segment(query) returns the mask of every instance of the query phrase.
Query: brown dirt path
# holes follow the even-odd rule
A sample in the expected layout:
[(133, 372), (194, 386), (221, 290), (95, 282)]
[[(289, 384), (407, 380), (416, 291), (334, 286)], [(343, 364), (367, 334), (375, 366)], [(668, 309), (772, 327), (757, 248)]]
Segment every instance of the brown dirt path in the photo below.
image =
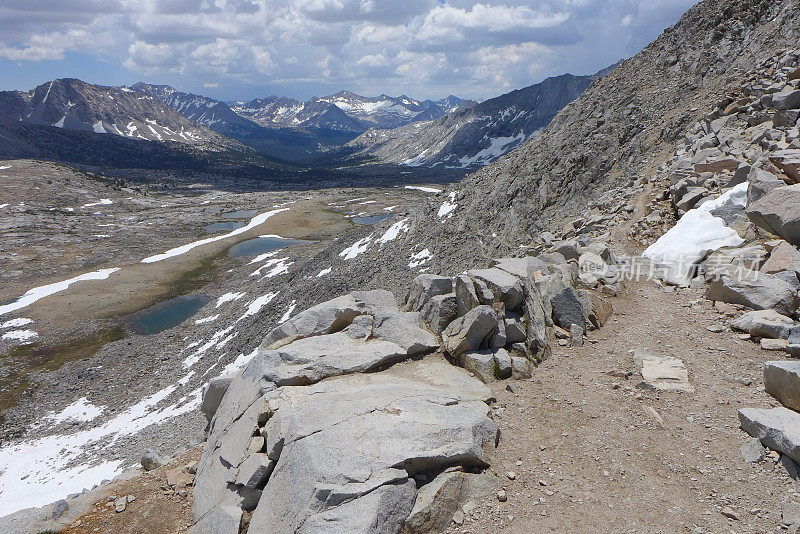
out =
[[(466, 533), (513, 532), (775, 532), (780, 524), (781, 501), (798, 498), (797, 487), (781, 466), (768, 459), (758, 464), (745, 464), (738, 450), (748, 436), (738, 428), (737, 409), (745, 406), (768, 407), (778, 404), (763, 391), (762, 362), (780, 358), (780, 354), (764, 352), (753, 342), (739, 340), (733, 332), (712, 333), (705, 328), (713, 324), (725, 324), (725, 320), (698, 291), (667, 292), (650, 281), (631, 286), (627, 297), (613, 300), (616, 312), (602, 330), (588, 334), (591, 342), (580, 348), (557, 347), (552, 358), (540, 365), (531, 381), (493, 384), (498, 403), (494, 415), (503, 435), (492, 462), (498, 489), (505, 487), (509, 501), (500, 504), (495, 497), (484, 499), (459, 528), (454, 524), (450, 531)], [(654, 354), (679, 357), (686, 363), (695, 393), (652, 392), (636, 388), (637, 374), (625, 379), (608, 374), (615, 371), (635, 371), (630, 349), (645, 349)], [(723, 507), (730, 506), (740, 519), (727, 519), (720, 512)], [(652, 406), (663, 420), (663, 428), (644, 410)], [(505, 476), (508, 471), (517, 473), (514, 481)]]

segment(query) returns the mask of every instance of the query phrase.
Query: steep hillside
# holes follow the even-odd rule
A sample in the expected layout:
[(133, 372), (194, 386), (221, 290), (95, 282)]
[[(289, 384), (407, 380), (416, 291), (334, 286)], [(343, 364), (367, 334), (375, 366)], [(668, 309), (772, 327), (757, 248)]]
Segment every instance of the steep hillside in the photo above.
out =
[(415, 166), (426, 166), (465, 167), (485, 165), (520, 145), (547, 125), (561, 108), (581, 94), (592, 81), (594, 77), (563, 75), (486, 101), (477, 105), (449, 113), (431, 122), (417, 122), (391, 130), (371, 129), (348, 144), (357, 156), (371, 156), (381, 162)]
[(213, 148), (236, 147), (237, 143), (186, 118), (156, 98), (127, 88), (109, 87), (89, 84), (78, 79), (58, 79), (44, 84), (29, 92), (9, 91), (0, 93), (0, 115), (31, 124), (104, 134), (111, 134), (136, 140), (157, 141), (170, 141)]
[(474, 228), (492, 249), (504, 242), (512, 246), (529, 243), (538, 232), (547, 229), (559, 229), (567, 219), (578, 216), (587, 219), (602, 212), (602, 204), (587, 211), (587, 204), (613, 188), (628, 188), (636, 182), (645, 183), (695, 119), (714, 109), (722, 95), (741, 84), (746, 74), (784, 47), (796, 45), (800, 27), (798, 1), (750, 0), (735, 2), (707, 0), (690, 9), (677, 23), (641, 52), (595, 83), (580, 97), (562, 110), (545, 130), (514, 152), (466, 179), (458, 189), (459, 210), (451, 224), (454, 229)]

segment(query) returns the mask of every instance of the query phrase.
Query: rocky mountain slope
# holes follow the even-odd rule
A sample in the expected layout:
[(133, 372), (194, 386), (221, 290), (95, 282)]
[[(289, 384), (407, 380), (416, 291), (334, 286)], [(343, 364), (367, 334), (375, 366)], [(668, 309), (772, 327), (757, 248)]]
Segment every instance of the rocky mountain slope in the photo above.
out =
[(582, 93), (596, 77), (563, 75), (486, 101), (477, 105), (449, 113), (428, 123), (416, 122), (391, 130), (372, 129), (347, 144), (355, 155), (375, 158), (380, 162), (416, 166), (472, 167), (486, 165), (525, 142), (548, 124), (559, 110)]
[(186, 118), (156, 98), (127, 88), (109, 87), (94, 85), (75, 79), (58, 79), (46, 83), (29, 92), (13, 91), (0, 92), (0, 115), (30, 124), (104, 134), (110, 134), (136, 140), (184, 143), (209, 148), (229, 148), (241, 145)]

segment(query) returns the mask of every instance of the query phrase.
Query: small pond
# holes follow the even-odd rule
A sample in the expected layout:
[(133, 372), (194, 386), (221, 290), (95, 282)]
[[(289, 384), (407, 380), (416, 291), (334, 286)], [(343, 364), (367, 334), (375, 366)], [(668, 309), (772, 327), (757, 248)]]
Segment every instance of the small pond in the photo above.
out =
[(222, 218), (229, 219), (249, 219), (256, 215), (259, 212), (255, 210), (240, 210), (221, 214)]
[(388, 213), (390, 214), (384, 214), (368, 216), (355, 217), (351, 220), (357, 224), (368, 225), (374, 224), (380, 221), (394, 216), (395, 214)]
[(158, 333), (177, 326), (196, 313), (206, 304), (210, 301), (210, 297), (203, 295), (183, 295), (162, 303), (157, 304), (133, 314), (126, 319), (127, 323), (135, 333), (148, 335)]
[(269, 252), (283, 248), (308, 242), (307, 241), (276, 237), (261, 237), (239, 242), (229, 249), (228, 256), (232, 257), (253, 256)]
[(208, 233), (229, 232), (245, 226), (246, 223), (243, 221), (229, 221), (225, 222), (217, 222), (209, 224), (203, 227), (203, 230)]

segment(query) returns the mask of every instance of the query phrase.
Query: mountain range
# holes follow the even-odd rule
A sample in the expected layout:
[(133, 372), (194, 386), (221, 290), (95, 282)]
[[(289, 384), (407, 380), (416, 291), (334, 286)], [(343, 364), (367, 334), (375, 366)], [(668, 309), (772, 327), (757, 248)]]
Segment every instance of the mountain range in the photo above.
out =
[[(243, 102), (228, 103), (201, 95), (182, 92), (170, 86), (145, 83), (116, 87), (93, 85), (77, 79), (57, 79), (41, 85), (30, 91), (0, 91), (0, 128), (15, 121), (30, 125), (34, 130), (15, 128), (16, 145), (6, 147), (5, 156), (13, 156), (15, 147), (24, 146), (24, 154), (36, 154), (36, 139), (47, 139), (45, 154), (53, 154), (53, 135), (36, 134), (35, 127), (114, 135), (132, 140), (166, 143), (214, 152), (226, 151), (257, 154), (275, 161), (304, 165), (351, 165), (356, 163), (373, 162), (392, 165), (463, 168), (485, 165), (519, 145), (549, 123), (556, 112), (583, 92), (596, 76), (563, 75), (480, 103), (451, 95), (444, 99), (419, 101), (405, 95), (368, 97), (345, 91), (304, 101), (274, 96)], [(70, 135), (58, 135), (63, 143)], [(54, 153), (62, 154), (69, 151), (60, 149)]]
[(568, 74), (547, 79), (541, 83), (508, 93), (473, 106), (458, 109), (429, 122), (417, 122), (389, 130), (372, 129), (347, 144), (356, 156), (368, 156), (381, 162), (414, 166), (441, 166), (461, 168), (485, 165), (517, 147), (548, 125), (557, 112), (580, 95), (593, 81), (608, 71), (604, 70), (594, 76), (575, 76)]

